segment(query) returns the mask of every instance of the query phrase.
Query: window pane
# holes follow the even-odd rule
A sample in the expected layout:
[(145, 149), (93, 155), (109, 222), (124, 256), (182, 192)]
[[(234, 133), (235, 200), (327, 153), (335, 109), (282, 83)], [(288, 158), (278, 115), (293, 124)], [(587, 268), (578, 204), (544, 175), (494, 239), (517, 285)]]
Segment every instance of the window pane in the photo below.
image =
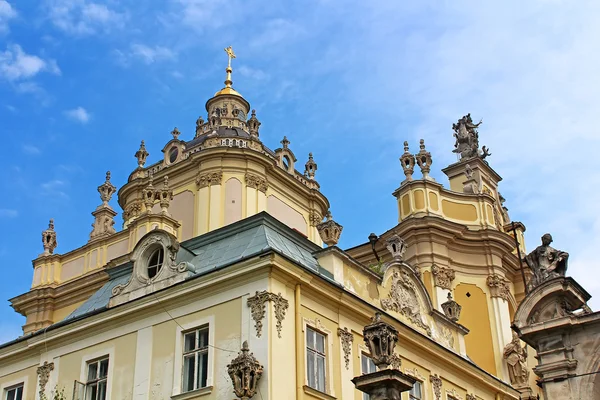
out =
[(98, 395), (97, 400), (106, 400), (106, 388), (107, 382), (105, 381), (101, 381), (98, 385)]
[(368, 371), (369, 373), (376, 372), (376, 367), (372, 358), (369, 358), (368, 361)]
[(184, 343), (185, 341), (184, 347), (184, 351), (187, 352), (192, 350), (196, 348), (196, 332), (194, 331), (195, 332), (191, 332), (184, 335)]
[(317, 389), (323, 392), (325, 392), (326, 391), (325, 386), (325, 358), (317, 355), (317, 385)]
[(100, 361), (100, 369), (99, 378), (106, 378), (108, 373), (108, 366), (109, 360), (107, 359), (105, 359)]
[(193, 354), (192, 355), (184, 357), (183, 385), (183, 392), (194, 390), (194, 364), (195, 358)]
[(98, 368), (98, 364), (97, 362), (93, 362), (93, 363), (88, 364), (88, 372), (87, 381), (92, 381), (97, 379)]
[(208, 329), (203, 329), (199, 331), (199, 348), (203, 348), (208, 346)]
[(16, 388), (15, 400), (22, 400), (23, 390), (23, 386), (21, 386)]
[(91, 384), (86, 387), (86, 400), (96, 400), (97, 398), (97, 385), (95, 384)]
[(369, 359), (365, 354), (361, 354), (361, 373), (364, 374), (368, 373), (369, 371), (369, 367), (368, 363)]
[(315, 348), (314, 341), (314, 336), (315, 332), (312, 329), (308, 328), (307, 329), (307, 346), (308, 348), (313, 349)]
[(8, 390), (7, 395), (7, 400), (16, 400), (16, 389), (10, 389), (12, 390)]
[(325, 353), (325, 336), (321, 334), (317, 333), (316, 334), (316, 345), (317, 351), (323, 354)]
[(363, 394), (363, 400), (370, 400), (370, 396), (368, 394), (364, 393)]
[(309, 386), (313, 388), (317, 388), (316, 384), (315, 365), (314, 353), (311, 351), (307, 351), (307, 372), (308, 386)]
[(208, 354), (209, 353), (205, 352), (203, 353), (199, 353), (197, 358), (198, 360), (198, 387), (206, 387), (207, 385)]

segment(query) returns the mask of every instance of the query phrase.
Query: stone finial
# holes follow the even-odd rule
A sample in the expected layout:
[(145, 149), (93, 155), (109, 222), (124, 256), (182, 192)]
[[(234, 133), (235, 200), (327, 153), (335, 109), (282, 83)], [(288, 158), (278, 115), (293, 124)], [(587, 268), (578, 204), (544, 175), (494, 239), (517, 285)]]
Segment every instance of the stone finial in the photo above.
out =
[(111, 172), (107, 170), (106, 175), (106, 179), (104, 183), (97, 188), (98, 192), (100, 193), (100, 197), (104, 205), (107, 205), (110, 200), (112, 196), (116, 191), (116, 187), (110, 182), (111, 174)]
[(313, 156), (312, 151), (310, 154), (309, 152), (309, 157), (307, 162), (305, 165), (305, 169), (304, 176), (308, 178), (309, 179), (314, 180), (316, 169), (317, 171), (317, 165), (313, 158)]
[(200, 115), (196, 121), (196, 130), (195, 137), (197, 137), (201, 135), (202, 133), (202, 128), (205, 122), (202, 116), (201, 117)]
[(161, 213), (168, 216), (168, 210), (170, 202), (173, 198), (173, 191), (169, 187), (168, 176), (165, 176), (164, 179), (163, 188), (159, 191), (156, 192), (156, 196), (159, 200), (161, 208)]
[(155, 198), (155, 190), (153, 184), (153, 176), (151, 175), (150, 174), (148, 184), (144, 190), (143, 192), (144, 194), (144, 203), (146, 210), (146, 212), (151, 213)]
[(172, 135), (174, 140), (178, 140), (178, 138), (181, 132), (179, 131), (177, 127), (175, 127), (171, 132)]
[(380, 312), (376, 312), (374, 317), (372, 319), (372, 323), (364, 327), (363, 332), (364, 341), (370, 353), (372, 360), (378, 369), (387, 369), (390, 364), (395, 361), (394, 349), (398, 340), (398, 330), (386, 322), (382, 321)]
[(144, 167), (146, 160), (149, 155), (149, 154), (146, 150), (145, 144), (143, 140), (142, 139), (139, 150), (135, 153), (135, 157), (137, 158), (138, 162), (138, 167), (140, 168)]
[(333, 246), (337, 244), (341, 235), (343, 227), (332, 219), (332, 216), (329, 210), (326, 215), (326, 221), (323, 222), (317, 225), (317, 229), (323, 242), (329, 246)]
[(56, 233), (54, 229), (54, 220), (50, 218), (48, 228), (42, 232), (42, 240), (44, 251), (41, 255), (48, 255), (52, 254), (57, 246), (57, 237)]
[(441, 304), (442, 309), (447, 317), (451, 320), (455, 322), (459, 320), (460, 314), (462, 307), (455, 300), (454, 301), (450, 292), (448, 292), (447, 301)]
[(249, 130), (250, 135), (253, 137), (258, 138), (259, 134), (259, 128), (261, 124), (261, 122), (257, 119), (256, 115), (256, 111), (253, 109), (251, 113), (251, 117), (248, 121), (247, 123)]
[(241, 350), (236, 358), (231, 361), (227, 368), (228, 373), (232, 381), (234, 394), (242, 400), (249, 400), (257, 393), (259, 381), (263, 373), (263, 367), (249, 350), (248, 342), (244, 341)]
[(434, 180), (429, 175), (430, 169), (432, 162), (431, 153), (426, 151), (425, 144), (423, 138), (420, 141), (420, 152), (415, 155), (416, 161), (420, 168), (423, 175), (423, 179), (430, 180)]
[(414, 156), (409, 151), (408, 143), (406, 140), (404, 143), (404, 154), (400, 157), (400, 161), (406, 177), (405, 181), (409, 181), (413, 180), (412, 175), (414, 172), (414, 168), (416, 161)]
[(388, 250), (392, 255), (395, 260), (401, 261), (407, 248), (406, 242), (402, 238), (397, 235), (394, 235), (386, 240), (386, 246)]
[(285, 135), (280, 143), (282, 144), (283, 148), (284, 149), (288, 149), (288, 147), (290, 143), (291, 142), (287, 139), (287, 135), (286, 137)]

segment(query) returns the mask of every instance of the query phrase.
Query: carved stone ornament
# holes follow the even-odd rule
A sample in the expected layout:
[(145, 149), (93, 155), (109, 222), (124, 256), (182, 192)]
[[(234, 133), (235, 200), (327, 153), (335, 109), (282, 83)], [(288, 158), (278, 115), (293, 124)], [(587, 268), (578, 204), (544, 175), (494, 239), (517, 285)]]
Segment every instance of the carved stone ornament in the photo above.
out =
[(249, 350), (248, 342), (244, 341), (242, 348), (237, 357), (231, 361), (227, 368), (228, 373), (232, 381), (234, 394), (242, 400), (250, 399), (258, 392), (258, 384), (263, 372), (263, 367)]
[(434, 391), (435, 400), (439, 400), (441, 399), (442, 389), (442, 381), (440, 377), (436, 374), (435, 375), (431, 375), (429, 378), (431, 383), (432, 383), (433, 393)]
[(445, 347), (450, 349), (454, 349), (455, 340), (450, 329), (445, 326), (438, 325), (437, 326), (435, 337), (436, 340)]
[(43, 251), (42, 255), (48, 255), (53, 254), (55, 249), (57, 246), (57, 237), (56, 233), (54, 229), (54, 220), (50, 218), (48, 228), (42, 232), (42, 240), (44, 252)]
[(256, 336), (261, 338), (263, 325), (262, 321), (266, 313), (266, 302), (273, 302), (274, 312), (277, 323), (276, 324), (276, 328), (278, 333), (278, 337), (281, 338), (282, 323), (285, 317), (285, 313), (289, 306), (289, 302), (281, 296), (281, 293), (276, 294), (265, 291), (260, 292), (256, 292), (255, 296), (249, 297), (246, 303), (251, 310), (251, 314), (255, 322)]
[(257, 175), (250, 173), (246, 173), (245, 176), (246, 186), (249, 187), (259, 190), (265, 194), (267, 190), (269, 185), (267, 179), (258, 175)]
[(510, 291), (508, 283), (503, 277), (497, 274), (493, 274), (487, 277), (487, 284), (490, 289), (490, 297), (498, 297), (508, 301), (510, 300)]
[(385, 369), (393, 362), (394, 350), (398, 340), (398, 332), (396, 328), (382, 320), (380, 312), (376, 312), (374, 317), (372, 319), (372, 323), (364, 327), (363, 332), (364, 341), (370, 353), (372, 360), (378, 369)]
[(424, 322), (419, 301), (417, 296), (415, 284), (411, 280), (406, 271), (394, 271), (392, 275), (392, 283), (389, 295), (389, 298), (381, 300), (382, 309), (393, 311), (405, 316), (410, 322), (426, 331), (428, 336), (431, 336), (431, 328)]
[(426, 152), (425, 144), (423, 138), (420, 141), (420, 152), (415, 155), (417, 163), (419, 166), (423, 175), (423, 179), (430, 180), (434, 180), (429, 176), (430, 168), (431, 170), (432, 158), (430, 152)]
[(466, 396), (466, 400), (477, 400), (476, 396), (473, 394), (467, 394)]
[(161, 190), (157, 190), (156, 194), (158, 198), (161, 209), (161, 213), (164, 215), (169, 215), (168, 210), (170, 202), (173, 198), (173, 191), (169, 187), (168, 175), (164, 177), (163, 187)]
[(449, 292), (447, 297), (447, 301), (441, 304), (442, 309), (447, 317), (451, 320), (455, 322), (459, 320), (461, 311), (463, 307), (457, 303), (452, 297), (451, 293)]
[(454, 387), (453, 389), (449, 390), (447, 388), (446, 393), (446, 397), (449, 399), (462, 400), (462, 397)]
[(108, 205), (108, 203), (112, 197), (112, 196), (116, 191), (116, 187), (110, 182), (111, 176), (111, 172), (107, 170), (106, 174), (106, 178), (104, 183), (97, 188), (98, 191), (103, 204)]
[(417, 368), (408, 369), (408, 368), (403, 372), (408, 375), (420, 381), (425, 381), (426, 378), (419, 372)]
[(145, 164), (146, 160), (149, 155), (149, 154), (146, 149), (144, 141), (142, 139), (139, 150), (135, 153), (135, 157), (137, 158), (138, 164), (138, 168), (143, 168)]
[(143, 203), (141, 199), (135, 199), (125, 207), (125, 209), (123, 213), (123, 219), (124, 221), (128, 221), (129, 219), (138, 217), (142, 212), (142, 205)]
[(39, 383), (39, 400), (43, 400), (47, 399), (45, 392), (45, 388), (49, 380), (50, 373), (54, 370), (54, 362), (49, 363), (45, 360), (43, 365), (37, 368), (37, 372)]
[(106, 181), (101, 185), (97, 189), (100, 194), (100, 196), (102, 203), (92, 214), (95, 219), (92, 225), (93, 229), (90, 235), (90, 240), (101, 237), (106, 237), (116, 232), (114, 225), (115, 223), (114, 218), (117, 214), (108, 203), (113, 195), (116, 191), (116, 188), (110, 181), (111, 174), (109, 170), (106, 174)]
[(414, 172), (414, 168), (416, 161), (415, 156), (409, 152), (408, 141), (404, 141), (404, 152), (400, 159), (403, 170), (406, 177), (406, 181), (410, 181), (413, 180), (412, 176)]
[(196, 121), (196, 131), (195, 136), (196, 138), (200, 136), (201, 135), (203, 130), (203, 126), (205, 123), (205, 122), (202, 116), (199, 116), (197, 120)]
[(307, 162), (305, 165), (305, 169), (304, 176), (311, 180), (314, 180), (315, 174), (318, 167), (317, 166), (316, 162), (314, 161), (312, 151), (310, 154), (309, 152), (309, 157)]
[(394, 235), (386, 240), (386, 246), (387, 250), (391, 253), (394, 259), (400, 261), (402, 260), (407, 248), (406, 242), (402, 238), (397, 235)]
[(542, 244), (525, 257), (525, 262), (533, 272), (533, 276), (529, 284), (530, 289), (537, 287), (547, 280), (558, 277), (564, 277), (566, 273), (569, 253), (555, 249), (550, 246), (553, 240), (551, 234), (547, 233), (541, 237)]
[(329, 246), (333, 246), (337, 244), (341, 235), (343, 227), (332, 219), (332, 216), (329, 210), (326, 215), (326, 221), (321, 223), (317, 225), (317, 229), (322, 240)]
[(469, 113), (458, 120), (459, 121), (451, 126), (454, 131), (453, 135), (456, 139), (454, 153), (460, 154), (461, 160), (475, 157), (479, 157), (483, 159), (492, 154), (484, 145), (480, 151), (479, 146), (478, 133), (477, 129), (483, 121), (476, 124), (474, 124)]
[(345, 366), (348, 371), (349, 367), (351, 353), (352, 345), (354, 337), (347, 327), (343, 328), (345, 329), (338, 328), (338, 336), (340, 337), (342, 348), (344, 355)]
[(171, 132), (172, 135), (174, 140), (178, 140), (178, 138), (181, 132), (179, 131), (177, 127), (175, 127)]
[(434, 285), (446, 290), (451, 290), (452, 282), (455, 278), (455, 272), (453, 269), (449, 268), (440, 267), (434, 264), (431, 268), (431, 272), (434, 277)]
[(215, 185), (221, 185), (222, 181), (222, 175), (223, 175), (221, 171), (215, 172), (209, 173), (199, 174), (196, 179), (196, 183), (198, 188), (202, 188)]
[(465, 175), (467, 179), (463, 184), (463, 193), (478, 194), (479, 192), (479, 181), (473, 177), (473, 171), (470, 165), (466, 163), (465, 168)]
[(323, 220), (323, 217), (319, 213), (315, 211), (311, 211), (309, 218), (310, 225), (315, 227), (320, 224)]
[(259, 129), (261, 124), (259, 120), (257, 119), (256, 115), (256, 111), (253, 109), (251, 112), (251, 116), (247, 123), (249, 130), (250, 135), (253, 137), (258, 137), (259, 135)]
[(519, 338), (516, 332), (512, 331), (512, 341), (506, 345), (503, 352), (503, 356), (506, 361), (510, 380), (513, 386), (518, 387), (527, 386), (529, 377), (529, 370), (527, 366), (527, 350), (526, 346), (522, 346)]
[[(112, 296), (109, 302), (110, 307), (130, 301), (182, 281), (193, 275), (194, 267), (188, 262), (177, 262), (177, 255), (180, 250), (180, 246), (175, 236), (163, 230), (155, 229), (143, 237), (137, 244), (132, 253), (133, 271), (130, 279), (127, 283), (115, 286), (112, 290)], [(159, 266), (153, 265), (153, 274), (150, 274), (149, 263), (157, 251), (162, 251), (162, 257), (160, 253), (156, 258)]]

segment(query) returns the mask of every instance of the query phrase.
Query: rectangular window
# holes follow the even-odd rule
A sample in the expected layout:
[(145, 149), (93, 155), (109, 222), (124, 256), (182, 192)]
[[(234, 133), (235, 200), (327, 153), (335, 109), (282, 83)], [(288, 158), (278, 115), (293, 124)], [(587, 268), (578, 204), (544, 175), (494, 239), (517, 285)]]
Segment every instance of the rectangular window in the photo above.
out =
[(87, 363), (87, 379), (85, 385), (85, 400), (105, 400), (108, 398), (107, 391), (108, 369), (109, 361), (109, 357), (105, 357)]
[(307, 366), (308, 386), (325, 393), (327, 392), (326, 387), (326, 353), (325, 351), (326, 339), (325, 335), (307, 327), (306, 331), (307, 351)]
[(23, 392), (23, 384), (19, 384), (11, 387), (5, 390), (6, 395), (5, 399), (8, 400), (22, 400)]
[(409, 392), (409, 399), (412, 400), (421, 400), (422, 398), (422, 384), (420, 381), (416, 381), (413, 386), (413, 387)]
[(209, 330), (208, 326), (204, 326), (185, 333), (184, 334), (183, 369), (183, 385), (182, 392), (187, 392), (207, 386), (208, 368), (208, 348)]
[[(361, 355), (361, 373), (364, 374), (375, 372), (376, 372), (376, 367), (371, 357), (363, 353)], [(363, 394), (363, 400), (370, 400), (370, 396), (368, 394), (364, 393)]]

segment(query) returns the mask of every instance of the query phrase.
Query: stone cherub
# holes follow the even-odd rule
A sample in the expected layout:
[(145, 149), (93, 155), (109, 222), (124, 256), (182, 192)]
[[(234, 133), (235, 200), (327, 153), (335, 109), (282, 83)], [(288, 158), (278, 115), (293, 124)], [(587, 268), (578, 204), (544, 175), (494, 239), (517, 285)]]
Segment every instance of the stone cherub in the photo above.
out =
[(527, 385), (529, 376), (529, 371), (526, 364), (527, 354), (526, 346), (522, 346), (519, 338), (516, 332), (512, 331), (512, 341), (505, 346), (503, 355), (505, 360), (506, 360), (509, 373), (509, 377), (512, 384), (516, 386), (523, 386)]
[(532, 288), (537, 286), (550, 279), (561, 276), (565, 277), (569, 254), (551, 247), (552, 237), (548, 232), (541, 237), (542, 244), (525, 257), (525, 261), (534, 274), (529, 284)]

